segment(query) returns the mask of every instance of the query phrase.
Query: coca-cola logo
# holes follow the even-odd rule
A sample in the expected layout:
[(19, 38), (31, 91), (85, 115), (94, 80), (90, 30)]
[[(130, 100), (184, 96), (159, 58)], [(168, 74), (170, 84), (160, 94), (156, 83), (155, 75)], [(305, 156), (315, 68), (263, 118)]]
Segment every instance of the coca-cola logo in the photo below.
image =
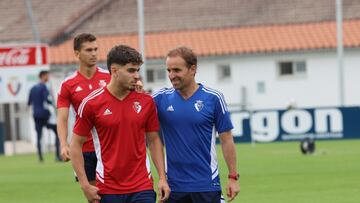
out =
[(30, 58), (29, 54), (31, 50), (29, 49), (31, 48), (20, 48), (18, 49), (11, 49), (8, 51), (0, 52), (0, 66), (8, 66), (21, 65), (25, 65), (29, 63), (29, 58)]

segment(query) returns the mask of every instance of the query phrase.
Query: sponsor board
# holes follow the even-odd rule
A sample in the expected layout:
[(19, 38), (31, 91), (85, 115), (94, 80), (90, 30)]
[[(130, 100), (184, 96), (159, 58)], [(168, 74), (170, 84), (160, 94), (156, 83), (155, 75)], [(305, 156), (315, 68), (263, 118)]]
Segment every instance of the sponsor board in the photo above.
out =
[(244, 142), (248, 142), (252, 140), (258, 142), (288, 141), (291, 140), (301, 140), (305, 138), (322, 139), (347, 139), (360, 138), (359, 134), (360, 130), (360, 107), (333, 107), (329, 108), (313, 108), (284, 110), (276, 110), (246, 111), (231, 112), (231, 118), (234, 126), (233, 133), (236, 141)]
[(4, 103), (27, 102), (29, 91), (32, 86), (38, 82), (38, 75), (41, 70), (49, 70), (49, 67), (47, 53), (48, 49), (47, 45), (38, 45), (29, 45), (3, 46), (0, 47), (0, 103)]
[(0, 68), (5, 68), (27, 66), (44, 65), (48, 64), (47, 57), (47, 46), (45, 45), (19, 45), (21, 46), (1, 47), (0, 48)]

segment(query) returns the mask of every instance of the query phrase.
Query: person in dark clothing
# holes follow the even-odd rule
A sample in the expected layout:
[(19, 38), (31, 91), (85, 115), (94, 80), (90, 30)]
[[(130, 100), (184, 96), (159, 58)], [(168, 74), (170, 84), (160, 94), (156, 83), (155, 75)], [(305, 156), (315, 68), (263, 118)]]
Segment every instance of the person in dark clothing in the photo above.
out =
[(40, 71), (39, 76), (40, 82), (32, 87), (29, 95), (28, 106), (32, 106), (33, 113), (33, 117), (35, 122), (35, 127), (37, 135), (37, 143), (38, 157), (40, 162), (44, 161), (42, 153), (41, 141), (42, 135), (42, 130), (44, 126), (54, 131), (56, 138), (55, 144), (56, 146), (56, 161), (60, 161), (59, 148), (59, 140), (57, 134), (56, 125), (52, 124), (48, 122), (51, 115), (48, 106), (52, 104), (52, 102), (49, 98), (49, 91), (45, 83), (48, 82), (49, 76), (49, 71)]

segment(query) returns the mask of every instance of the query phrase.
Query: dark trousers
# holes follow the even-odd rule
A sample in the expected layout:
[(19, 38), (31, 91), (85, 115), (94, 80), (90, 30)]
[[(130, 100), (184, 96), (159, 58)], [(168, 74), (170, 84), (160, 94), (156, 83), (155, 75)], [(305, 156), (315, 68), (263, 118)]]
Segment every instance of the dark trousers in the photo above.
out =
[(56, 155), (55, 159), (58, 160), (60, 160), (60, 147), (57, 131), (57, 126), (54, 124), (49, 124), (47, 123), (47, 119), (35, 118), (34, 119), (35, 123), (35, 127), (37, 135), (37, 144), (38, 156), (40, 161), (43, 161), (42, 148), (41, 143), (42, 135), (42, 131), (43, 127), (46, 127), (54, 132), (56, 136), (55, 143), (56, 151), (55, 155)]
[(165, 202), (168, 203), (221, 203), (225, 202), (223, 197), (221, 193), (221, 191), (216, 191), (212, 192), (171, 192), (169, 199)]

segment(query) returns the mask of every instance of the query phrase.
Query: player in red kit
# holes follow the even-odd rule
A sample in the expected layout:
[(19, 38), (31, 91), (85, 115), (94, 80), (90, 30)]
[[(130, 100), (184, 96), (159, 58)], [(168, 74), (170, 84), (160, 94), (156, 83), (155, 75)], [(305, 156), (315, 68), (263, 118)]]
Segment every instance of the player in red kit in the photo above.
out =
[[(70, 157), (69, 152), (69, 146), (67, 142), (68, 132), (68, 127), (69, 109), (71, 105), (76, 112), (82, 100), (91, 92), (100, 87), (105, 87), (110, 79), (110, 75), (107, 70), (104, 70), (96, 66), (98, 54), (98, 48), (95, 35), (84, 33), (74, 37), (74, 49), (75, 55), (79, 60), (79, 69), (72, 75), (65, 79), (62, 83), (58, 94), (57, 105), (58, 110), (57, 127), (61, 148), (61, 156), (64, 161), (69, 161)], [(87, 134), (87, 139), (82, 149), (85, 162), (85, 165), (84, 165), (88, 180), (95, 186), (95, 170), (97, 161), (91, 134)]]
[[(79, 106), (78, 111), (79, 118), (76, 122), (70, 148), (72, 165), (78, 176), (82, 190), (90, 202), (113, 203), (129, 203), (133, 202), (152, 203), (156, 202), (156, 195), (153, 189), (153, 180), (151, 175), (149, 161), (146, 155), (146, 141), (147, 141), (150, 154), (159, 176), (158, 186), (160, 201), (165, 201), (171, 192), (166, 180), (164, 162), (163, 145), (158, 134), (159, 124), (155, 104), (151, 96), (145, 93), (136, 92), (135, 88), (139, 78), (139, 70), (142, 63), (141, 55), (133, 48), (122, 45), (114, 47), (107, 56), (107, 64), (111, 77), (111, 81), (106, 87), (97, 89), (88, 95)], [(82, 145), (86, 142), (86, 138), (90, 131), (92, 132), (98, 162), (96, 170), (96, 187), (89, 184), (83, 167), (83, 157), (81, 153)]]

